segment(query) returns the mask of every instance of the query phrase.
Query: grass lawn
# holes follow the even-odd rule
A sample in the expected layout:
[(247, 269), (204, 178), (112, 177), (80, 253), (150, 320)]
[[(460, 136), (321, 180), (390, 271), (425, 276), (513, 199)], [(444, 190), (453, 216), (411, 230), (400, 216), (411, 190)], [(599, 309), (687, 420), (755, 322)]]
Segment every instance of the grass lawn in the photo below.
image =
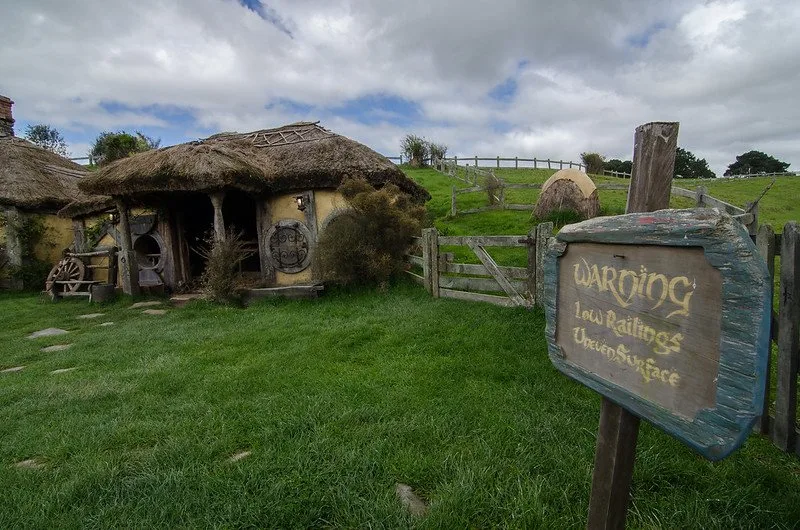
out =
[[(600, 398), (554, 371), (546, 355), (541, 312), (432, 298), (417, 286), (399, 285), (386, 293), (334, 292), (317, 301), (263, 303), (245, 310), (197, 303), (154, 317), (129, 308), (130, 299), (102, 307), (71, 300), (53, 304), (31, 295), (0, 295), (0, 368), (26, 366), (22, 371), (0, 374), (0, 492), (0, 528), (47, 527), (263, 527), (578, 528), (585, 524)], [(628, 522), (630, 528), (793, 528), (800, 522), (800, 462), (756, 436), (726, 461), (711, 464), (656, 429), (642, 425)], [(393, 494), (396, 482), (408, 484), (431, 503), (428, 516), (417, 520), (406, 514)], [(25, 335), (48, 326), (70, 330), (66, 336), (29, 340)], [(40, 348), (61, 342), (74, 344), (67, 351), (44, 353)], [(30, 458), (44, 465), (39, 469), (20, 469), (13, 464)], [(92, 311), (107, 313), (99, 320), (77, 320), (75, 316)], [(244, 450), (252, 454), (233, 463), (228, 459)], [(73, 371), (51, 375), (52, 370), (74, 367)]]

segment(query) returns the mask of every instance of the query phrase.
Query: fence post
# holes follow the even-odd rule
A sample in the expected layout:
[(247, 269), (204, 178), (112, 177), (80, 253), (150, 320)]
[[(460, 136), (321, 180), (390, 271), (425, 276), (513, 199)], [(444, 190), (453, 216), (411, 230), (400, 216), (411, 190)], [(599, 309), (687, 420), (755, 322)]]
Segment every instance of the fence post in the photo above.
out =
[(451, 194), (451, 206), (450, 215), (451, 217), (455, 217), (457, 213), (457, 208), (456, 187), (452, 185)]
[(563, 169), (563, 160), (561, 160), (559, 161), (560, 165), (560, 169)]
[(500, 166), (500, 157), (498, 154), (497, 159), (497, 167), (499, 170)]
[(707, 188), (703, 186), (698, 186), (695, 191), (696, 203), (696, 207), (702, 207), (704, 204), (704, 196), (708, 194)]
[(533, 163), (534, 161), (534, 169), (537, 169), (537, 160), (534, 156)]
[[(771, 225), (767, 224), (760, 227), (757, 234), (756, 243), (759, 252), (766, 262), (770, 277), (774, 286), (775, 264), (775, 235)], [(762, 409), (762, 414), (758, 423), (760, 432), (765, 435), (769, 433), (769, 407), (771, 395), (770, 396), (771, 363), (771, 355), (767, 355), (768, 362), (766, 372), (766, 380), (764, 398)], [(773, 322), (771, 317), (770, 328), (770, 337), (772, 337), (772, 326)], [(771, 297), (769, 304), (771, 313), (773, 304)]]
[(500, 180), (499, 197), (499, 201), (500, 209), (503, 210), (505, 209), (505, 181), (501, 179)]
[(515, 169), (518, 169), (519, 166), (518, 165), (519, 159), (518, 161), (518, 156), (515, 156)]
[(781, 245), (780, 298), (778, 337), (778, 345), (775, 417), (775, 423), (772, 430), (772, 441), (782, 450), (788, 452), (793, 450), (796, 439), (797, 387), (798, 357), (800, 357), (798, 331), (800, 327), (800, 284), (796, 277), (800, 255), (800, 234), (796, 222), (789, 222), (784, 227)]
[(535, 295), (534, 297), (535, 303), (541, 307), (544, 299), (544, 261), (548, 240), (552, 235), (554, 226), (552, 222), (541, 223), (536, 226), (535, 249), (536, 256), (535, 260), (536, 264), (535, 285)]
[(759, 202), (747, 202), (745, 205), (745, 212), (750, 212), (753, 216), (752, 221), (746, 225), (751, 238), (755, 239), (759, 231), (758, 220), (758, 216)]
[(478, 165), (478, 158), (477, 154), (474, 158), (475, 166), (477, 169)]
[(572, 168), (573, 167), (573, 163), (571, 160), (569, 163), (569, 168)]
[(547, 159), (548, 169), (552, 169), (551, 166), (551, 160), (549, 159)]
[(531, 301), (531, 307), (533, 307), (539, 303), (539, 300), (536, 295), (536, 282), (538, 273), (537, 268), (537, 251), (538, 247), (537, 240), (537, 226), (533, 226), (529, 231), (527, 237), (527, 272), (526, 285)]
[(457, 167), (458, 163), (458, 157), (456, 156), (454, 156), (454, 163)]

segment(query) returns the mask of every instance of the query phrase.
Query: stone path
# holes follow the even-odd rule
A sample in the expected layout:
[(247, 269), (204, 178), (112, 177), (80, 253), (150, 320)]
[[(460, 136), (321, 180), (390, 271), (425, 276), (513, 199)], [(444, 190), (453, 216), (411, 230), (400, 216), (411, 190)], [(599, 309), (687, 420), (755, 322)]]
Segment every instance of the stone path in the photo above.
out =
[(71, 368), (67, 368), (57, 369), (50, 372), (52, 375), (65, 373), (70, 372), (77, 369), (77, 367), (69, 367)]
[(35, 458), (31, 459), (28, 459), (14, 463), (13, 466), (18, 468), (29, 469), (41, 469), (44, 467), (44, 463)]
[(252, 453), (251, 451), (243, 451), (235, 454), (231, 456), (228, 460), (230, 462), (236, 462), (245, 458), (249, 457)]
[(92, 313), (88, 314), (85, 314), (77, 316), (76, 319), (93, 319), (101, 317), (105, 315), (105, 313)]
[(24, 369), (26, 367), (24, 366), (14, 366), (16, 367), (5, 368), (7, 369), (0, 370), (0, 373), (11, 373), (18, 372)]
[(63, 329), (55, 328), (47, 328), (42, 330), (35, 332), (31, 334), (26, 338), (33, 339), (43, 337), (56, 336), (66, 334), (69, 332)]
[(400, 483), (396, 484), (395, 492), (398, 499), (405, 508), (415, 517), (421, 517), (427, 514), (428, 507), (425, 501), (413, 492), (413, 489), (408, 485)]
[(71, 344), (58, 344), (47, 347), (41, 349), (42, 352), (48, 352), (46, 353), (62, 351), (69, 349), (73, 345)]
[(143, 302), (138, 302), (131, 305), (131, 308), (134, 309), (163, 305), (163, 302), (157, 301), (147, 301)]
[(142, 311), (143, 314), (152, 315), (163, 315), (167, 313), (167, 310), (159, 309), (147, 309)]

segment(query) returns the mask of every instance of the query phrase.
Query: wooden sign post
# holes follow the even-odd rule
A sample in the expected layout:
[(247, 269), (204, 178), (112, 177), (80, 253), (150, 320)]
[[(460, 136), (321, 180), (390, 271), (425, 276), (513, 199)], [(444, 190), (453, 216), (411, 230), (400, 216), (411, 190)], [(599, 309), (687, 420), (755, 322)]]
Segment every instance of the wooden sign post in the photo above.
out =
[[(588, 520), (588, 528), (624, 528), (640, 418), (651, 422), (712, 460), (724, 458), (744, 442), (761, 410), (768, 353), (771, 279), (745, 228), (728, 216), (713, 209), (667, 210), (594, 219), (565, 227), (549, 245), (545, 266), (547, 334), (550, 359), (560, 371), (603, 395)], [(649, 212), (668, 205), (678, 124), (654, 123), (637, 128), (633, 172), (628, 202), (628, 212)]]

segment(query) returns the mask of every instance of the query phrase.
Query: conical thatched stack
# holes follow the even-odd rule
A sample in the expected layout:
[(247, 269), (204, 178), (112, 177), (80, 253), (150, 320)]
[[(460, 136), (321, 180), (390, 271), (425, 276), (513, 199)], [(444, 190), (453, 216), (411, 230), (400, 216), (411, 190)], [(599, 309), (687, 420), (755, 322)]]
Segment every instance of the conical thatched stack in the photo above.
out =
[(583, 220), (595, 217), (599, 214), (600, 208), (598, 193), (595, 184), (587, 175), (576, 168), (559, 170), (545, 182), (534, 209), (534, 215), (541, 220), (556, 211), (575, 211)]

